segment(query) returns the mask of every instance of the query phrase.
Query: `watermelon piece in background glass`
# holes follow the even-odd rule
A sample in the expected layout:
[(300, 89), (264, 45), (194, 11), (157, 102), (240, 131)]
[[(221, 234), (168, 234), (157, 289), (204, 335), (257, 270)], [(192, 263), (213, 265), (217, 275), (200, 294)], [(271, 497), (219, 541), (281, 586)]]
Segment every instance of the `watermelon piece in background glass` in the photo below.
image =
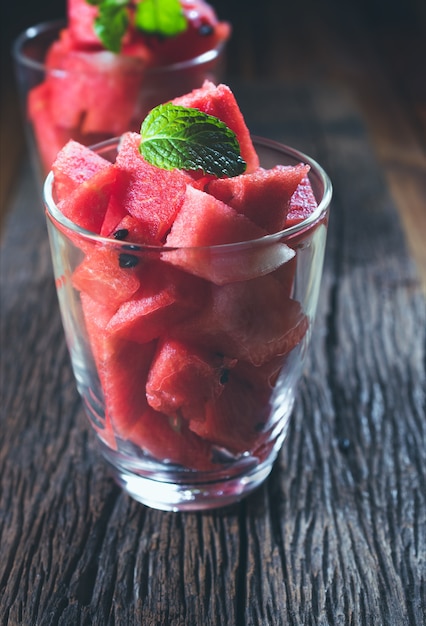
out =
[[(45, 185), (46, 214), (60, 308), (77, 383), (89, 420), (97, 434), (98, 445), (116, 481), (136, 500), (163, 510), (202, 510), (227, 505), (247, 495), (266, 479), (283, 444), (312, 331), (319, 294), (332, 185), (322, 168), (314, 160), (290, 148), (268, 140), (254, 138), (253, 145), (262, 167), (309, 165), (308, 182), (316, 203), (305, 219), (281, 231), (269, 234), (214, 196), (204, 199), (211, 180), (186, 182), (189, 195), (208, 203), (201, 211), (205, 224), (192, 224), (183, 202), (174, 220), (174, 249), (166, 244), (145, 245), (146, 226), (134, 216), (114, 211), (118, 223), (108, 239), (87, 231), (65, 218), (56, 202), (50, 173)], [(199, 237), (209, 236), (209, 224), (223, 219), (235, 234), (225, 243), (209, 241), (198, 247), (187, 247)], [(95, 147), (97, 154), (106, 160), (105, 172), (116, 159), (119, 139)], [(238, 242), (236, 224), (244, 223), (240, 235), (254, 239)], [(72, 194), (78, 215), (81, 196), (78, 188)], [(210, 236), (227, 238), (216, 224)], [(121, 191), (112, 185), (111, 193), (118, 203)], [(209, 202), (222, 209), (212, 217)], [(293, 196), (282, 209), (291, 213)], [(263, 203), (269, 203), (266, 188), (262, 197)], [(276, 201), (275, 189), (270, 190), (272, 203)], [(70, 178), (65, 166), (61, 171)]]

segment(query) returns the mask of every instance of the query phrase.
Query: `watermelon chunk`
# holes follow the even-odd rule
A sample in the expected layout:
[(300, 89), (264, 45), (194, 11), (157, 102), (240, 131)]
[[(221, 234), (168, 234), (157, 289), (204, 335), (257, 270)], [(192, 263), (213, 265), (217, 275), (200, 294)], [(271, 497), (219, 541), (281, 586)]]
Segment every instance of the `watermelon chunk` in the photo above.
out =
[(56, 125), (66, 128), (79, 128), (83, 134), (96, 133), (105, 133), (111, 136), (119, 135), (129, 129), (136, 105), (139, 91), (142, 83), (145, 64), (143, 60), (137, 57), (118, 55), (106, 50), (91, 51), (72, 49), (67, 38), (63, 37), (52, 45), (46, 58), (46, 65), (48, 69), (47, 80), (50, 90), (50, 112)]
[(270, 404), (261, 401), (251, 386), (239, 378), (232, 371), (222, 393), (215, 399), (207, 403), (205, 409), (205, 417), (204, 421), (194, 420), (190, 421), (191, 430), (211, 443), (224, 448), (235, 455), (243, 454), (249, 451), (253, 451), (265, 437), (261, 435), (266, 426), (270, 412)]
[(196, 346), (190, 345), (172, 338), (165, 338), (160, 341), (149, 372), (146, 388), (148, 403), (156, 410), (171, 416), (176, 415), (181, 416), (188, 420), (204, 420), (205, 404), (215, 399), (222, 393), (229, 370), (236, 362)]
[(241, 111), (232, 92), (229, 87), (223, 84), (215, 85), (210, 81), (206, 80), (200, 88), (194, 90), (190, 93), (173, 99), (174, 104), (186, 107), (199, 109), (199, 110), (216, 117), (223, 121), (235, 133), (240, 144), (241, 154), (242, 158), (247, 162), (247, 173), (254, 171), (259, 165), (259, 158), (253, 145), (252, 140)]
[(299, 302), (288, 298), (280, 284), (272, 275), (262, 277), (221, 286), (212, 285), (211, 294), (211, 304), (196, 316), (184, 321), (173, 330), (173, 336), (208, 347), (229, 357), (243, 360), (256, 365), (262, 365), (275, 356), (287, 354), (299, 343), (306, 333), (309, 326), (309, 322)]
[(58, 153), (53, 163), (52, 168), (54, 175), (55, 192), (59, 200), (67, 198), (75, 189), (94, 175), (110, 165), (108, 161), (90, 149), (73, 140), (69, 140)]
[(140, 134), (129, 132), (122, 136), (119, 146), (116, 161), (116, 166), (129, 175), (129, 184), (122, 200), (124, 207), (128, 213), (140, 221), (145, 227), (153, 241), (159, 241), (163, 239), (169, 230), (184, 199), (186, 188), (189, 178), (185, 173), (178, 170), (168, 171), (156, 167), (148, 163), (139, 152)]
[(308, 176), (305, 176), (299, 184), (292, 197), (290, 202), (290, 206), (286, 221), (286, 228), (299, 223), (308, 217), (310, 214), (315, 211), (318, 205), (311, 186)]
[(108, 324), (108, 331), (140, 343), (144, 343), (168, 333), (174, 326), (190, 314), (203, 307), (208, 299), (208, 284), (198, 278), (190, 276), (181, 271), (161, 262), (145, 262), (143, 269), (143, 273), (139, 275), (140, 287), (134, 296), (123, 303)]
[(113, 433), (99, 433), (106, 442), (111, 442), (114, 437), (130, 441), (157, 460), (183, 465), (188, 468), (207, 471), (218, 467), (214, 462), (211, 444), (203, 440), (190, 430), (183, 420), (169, 417), (150, 408), (146, 400), (145, 385), (149, 369), (156, 347), (155, 342), (140, 344), (122, 339), (108, 332), (107, 328), (111, 313), (111, 309), (82, 294), (83, 311), (94, 357), (105, 399), (106, 422), (112, 429)]
[(171, 228), (166, 240), (166, 246), (187, 247), (208, 246), (232, 243), (260, 238), (266, 234), (264, 230), (255, 225), (251, 220), (240, 214), (223, 202), (204, 192), (190, 186), (187, 186), (184, 200)]
[(43, 171), (47, 174), (51, 166), (59, 151), (69, 139), (69, 133), (65, 130), (56, 126), (52, 122), (52, 117), (50, 111), (50, 92), (49, 85), (45, 82), (33, 88), (29, 93), (28, 98), (28, 116), (33, 125), (33, 129), (39, 152), (42, 164)]
[(107, 331), (107, 325), (111, 315), (111, 308), (97, 302), (84, 293), (81, 296), (83, 312), (90, 341), (105, 400), (105, 410), (117, 436), (126, 438), (129, 431), (148, 408), (145, 391), (145, 383), (155, 348), (155, 343), (141, 345), (121, 339)]
[(99, 12), (98, 7), (90, 4), (85, 0), (67, 0), (67, 15), (68, 29), (75, 46), (100, 48), (100, 41), (93, 28), (94, 21)]
[(144, 411), (128, 430), (126, 428), (126, 438), (156, 460), (184, 466), (189, 469), (204, 471), (216, 470), (221, 467), (215, 460), (214, 452), (211, 443), (204, 440), (191, 431), (185, 421), (180, 418), (171, 418), (148, 407), (148, 410)]
[(233, 251), (204, 249), (197, 247), (232, 243), (257, 239), (267, 235), (266, 231), (255, 224), (243, 214), (238, 213), (231, 207), (210, 195), (188, 185), (186, 192), (185, 199), (166, 240), (166, 245), (172, 247), (185, 248), (163, 253), (164, 259), (187, 270), (187, 271), (210, 280), (216, 284), (222, 284), (256, 277), (271, 272), (294, 256), (294, 252), (284, 244), (278, 242), (257, 246), (253, 245)]
[(124, 175), (112, 164), (107, 163), (105, 167), (85, 181), (80, 184), (70, 195), (65, 197), (58, 202), (58, 207), (64, 215), (80, 227), (97, 234), (101, 233), (101, 229), (112, 195), (121, 195), (124, 183)]
[(216, 179), (208, 183), (207, 189), (208, 193), (219, 199), (232, 207), (239, 213), (246, 215), (250, 220), (270, 234), (281, 230), (285, 227), (286, 219), (292, 197), (302, 180), (307, 174), (309, 166), (301, 164), (294, 167), (277, 166), (269, 170), (258, 168), (254, 172), (230, 178)]
[(140, 287), (140, 280), (134, 268), (120, 268), (119, 252), (112, 250), (108, 247), (100, 246), (92, 249), (73, 273), (73, 284), (75, 288), (84, 293), (90, 295), (92, 299), (110, 308), (113, 314), (121, 304), (133, 296)]
[(187, 30), (175, 37), (165, 37), (161, 38), (156, 36), (147, 37), (147, 41), (154, 52), (157, 63), (161, 65), (180, 62), (188, 59), (192, 59), (207, 51), (213, 50), (230, 37), (231, 27), (228, 22), (219, 21), (214, 10), (208, 3), (201, 0), (181, 0), (182, 11), (188, 22)]
[(104, 222), (102, 226), (101, 234), (123, 241), (129, 242), (129, 244), (152, 245), (160, 246), (161, 242), (152, 238), (151, 234), (147, 230), (145, 225), (137, 219), (125, 212), (122, 202), (117, 199), (115, 203), (110, 202)]

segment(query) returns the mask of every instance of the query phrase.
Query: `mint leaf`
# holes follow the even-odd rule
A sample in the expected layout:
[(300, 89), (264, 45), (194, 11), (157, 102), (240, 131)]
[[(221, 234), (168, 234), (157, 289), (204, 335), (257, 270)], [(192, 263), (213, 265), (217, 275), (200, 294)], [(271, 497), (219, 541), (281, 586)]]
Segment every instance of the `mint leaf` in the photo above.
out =
[(99, 13), (94, 22), (94, 28), (95, 32), (101, 41), (105, 48), (115, 53), (120, 52), (122, 39), (126, 31), (129, 24), (129, 19), (127, 11), (128, 0), (91, 0), (91, 4), (98, 4), (99, 9)]
[(167, 103), (158, 106), (151, 110), (142, 125), (140, 151), (146, 160), (157, 167), (168, 170), (176, 169), (191, 170), (202, 169), (204, 173), (212, 174), (218, 177), (232, 177), (243, 173), (246, 168), (246, 163), (241, 157), (239, 143), (235, 134), (227, 125), (217, 118), (193, 108), (188, 108)]
[(138, 29), (150, 34), (155, 34), (168, 37), (177, 35), (185, 31), (187, 27), (187, 21), (183, 13), (179, 0), (143, 0), (136, 5), (135, 20), (135, 25)]
[(98, 7), (99, 12), (94, 21), (94, 28), (95, 32), (106, 49), (116, 53), (120, 52), (123, 38), (131, 22), (135, 28), (148, 34), (154, 34), (166, 37), (175, 36), (185, 31), (187, 27), (187, 20), (184, 14), (179, 0), (86, 0), (88, 4)]

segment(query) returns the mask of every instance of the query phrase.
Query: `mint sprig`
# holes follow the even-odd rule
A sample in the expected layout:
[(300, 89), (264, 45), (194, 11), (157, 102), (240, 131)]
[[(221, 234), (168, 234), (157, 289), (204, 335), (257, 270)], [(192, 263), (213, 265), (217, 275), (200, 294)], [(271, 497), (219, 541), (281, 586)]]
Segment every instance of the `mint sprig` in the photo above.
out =
[(85, 0), (90, 4), (98, 7), (98, 14), (94, 21), (94, 30), (105, 48), (115, 53), (120, 52), (124, 36), (131, 22), (136, 29), (148, 34), (169, 37), (177, 35), (185, 31), (188, 25), (179, 0), (141, 0), (137, 2), (133, 0)]
[(223, 122), (219, 119), (193, 108), (189, 108), (168, 103), (157, 106), (151, 110), (141, 126), (141, 135), (140, 152), (149, 163), (163, 169), (203, 170), (204, 173), (212, 174), (218, 177), (232, 177), (243, 173), (246, 169), (246, 162), (241, 158), (239, 141), (234, 132)]
[(121, 49), (122, 41), (129, 24), (129, 18), (127, 8), (128, 0), (104, 0), (98, 2), (99, 12), (94, 22), (94, 28), (95, 32), (101, 41), (105, 48), (115, 53), (119, 53)]
[(187, 27), (187, 20), (183, 13), (179, 0), (143, 0), (136, 5), (135, 20), (135, 26), (140, 30), (149, 34), (154, 34), (168, 37), (177, 35), (185, 31)]

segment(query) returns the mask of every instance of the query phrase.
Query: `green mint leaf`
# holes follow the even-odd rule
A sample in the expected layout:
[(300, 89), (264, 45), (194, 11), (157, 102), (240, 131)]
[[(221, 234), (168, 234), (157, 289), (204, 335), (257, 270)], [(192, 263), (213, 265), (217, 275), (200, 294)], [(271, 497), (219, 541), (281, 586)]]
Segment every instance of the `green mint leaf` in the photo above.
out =
[(140, 30), (150, 34), (162, 35), (168, 37), (177, 35), (185, 31), (187, 27), (187, 20), (183, 13), (179, 0), (143, 0), (136, 5), (135, 20), (135, 26)]
[(140, 152), (148, 162), (160, 168), (168, 170), (176, 169), (191, 170), (202, 169), (204, 173), (212, 174), (218, 177), (232, 177), (243, 173), (246, 168), (246, 163), (241, 157), (239, 143), (235, 134), (227, 125), (217, 118), (193, 108), (188, 108), (167, 103), (153, 108), (144, 121), (141, 128), (141, 137)]
[(129, 0), (90, 0), (90, 3), (98, 5), (99, 9), (99, 13), (94, 22), (94, 30), (97, 35), (106, 49), (116, 53), (120, 52), (123, 37), (129, 25), (129, 19), (127, 11)]

